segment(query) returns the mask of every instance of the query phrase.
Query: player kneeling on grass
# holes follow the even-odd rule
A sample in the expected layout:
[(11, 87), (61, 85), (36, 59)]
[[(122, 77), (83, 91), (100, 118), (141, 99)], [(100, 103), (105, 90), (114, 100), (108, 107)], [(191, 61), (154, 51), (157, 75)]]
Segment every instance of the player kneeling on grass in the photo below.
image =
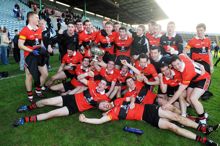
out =
[[(160, 69), (161, 69), (161, 73), (158, 74), (160, 83), (160, 88), (161, 92), (162, 93), (158, 94), (158, 104), (162, 106), (166, 104), (175, 93), (178, 89), (180, 84), (181, 84), (182, 78), (181, 73), (172, 68), (167, 64), (166, 63), (162, 63)], [(184, 99), (186, 96), (186, 90), (184, 90), (180, 96), (179, 99), (180, 100)], [(171, 105), (173, 105), (179, 109), (181, 110), (179, 101), (178, 100)]]
[(86, 118), (84, 114), (79, 115), (79, 120), (82, 122), (93, 124), (102, 124), (109, 121), (120, 120), (142, 120), (152, 125), (161, 129), (166, 129), (184, 137), (200, 142), (208, 146), (217, 146), (219, 145), (211, 140), (207, 139), (207, 137), (202, 137), (193, 133), (190, 131), (182, 128), (178, 126), (171, 122), (169, 121), (175, 121), (185, 126), (193, 128), (207, 135), (216, 130), (219, 128), (219, 124), (214, 126), (210, 126), (199, 124), (186, 118), (179, 115), (170, 111), (163, 110), (163, 109), (158, 106), (153, 104), (149, 104), (143, 105), (134, 103), (135, 99), (129, 97), (125, 99), (127, 100), (117, 99), (114, 103), (104, 102), (100, 102), (99, 107), (99, 109), (106, 110), (110, 110), (99, 119), (93, 118)]
[(51, 112), (36, 115), (24, 117), (18, 119), (12, 124), (16, 127), (24, 124), (30, 122), (34, 122), (41, 121), (56, 117), (72, 115), (78, 112), (82, 112), (90, 109), (94, 107), (98, 107), (98, 103), (102, 101), (108, 101), (110, 100), (106, 94), (105, 95), (105, 90), (107, 87), (107, 83), (108, 82), (103, 79), (102, 79), (97, 86), (94, 81), (88, 81), (85, 79), (80, 80), (86, 85), (88, 86), (88, 89), (80, 93), (72, 95), (63, 96), (59, 96), (47, 99), (44, 99), (31, 104), (32, 105), (26, 106), (28, 105), (20, 106), (17, 110), (18, 113), (29, 111), (46, 106), (55, 106), (60, 107), (60, 108), (50, 111)]

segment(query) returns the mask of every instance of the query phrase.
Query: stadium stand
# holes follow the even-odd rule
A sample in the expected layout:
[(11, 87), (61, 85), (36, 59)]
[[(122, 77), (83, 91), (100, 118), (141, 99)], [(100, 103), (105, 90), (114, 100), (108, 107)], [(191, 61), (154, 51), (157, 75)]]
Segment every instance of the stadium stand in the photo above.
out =
[(20, 6), (21, 10), (23, 9), (23, 13), (25, 17), (26, 15), (26, 14), (29, 10), (30, 12), (30, 8), (24, 4), (17, 0), (0, 0), (1, 5), (0, 14), (1, 18), (0, 16), (0, 26), (7, 26), (5, 27), (9, 30), (10, 36), (12, 39), (14, 36), (14, 30), (16, 29), (20, 30), (25, 26), (26, 22), (26, 20), (20, 20), (20, 21), (15, 18), (13, 14), (13, 8), (16, 3)]

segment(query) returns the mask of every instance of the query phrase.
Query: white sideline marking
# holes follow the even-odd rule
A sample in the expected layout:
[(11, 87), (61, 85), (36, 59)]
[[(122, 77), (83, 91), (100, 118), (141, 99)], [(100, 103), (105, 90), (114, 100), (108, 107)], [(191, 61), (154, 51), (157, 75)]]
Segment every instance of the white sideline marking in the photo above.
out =
[[(3, 80), (14, 78), (19, 77), (25, 75), (25, 73), (22, 73), (24, 74), (20, 74), (11, 76), (5, 78), (1, 78), (0, 81)], [(58, 69), (58, 67), (55, 67), (50, 70), (52, 71), (56, 69)], [(49, 70), (49, 72), (50, 72), (50, 71)]]
[(24, 75), (26, 74), (17, 74), (19, 75), (10, 76), (5, 78), (1, 78), (0, 80), (2, 80), (14, 78)]

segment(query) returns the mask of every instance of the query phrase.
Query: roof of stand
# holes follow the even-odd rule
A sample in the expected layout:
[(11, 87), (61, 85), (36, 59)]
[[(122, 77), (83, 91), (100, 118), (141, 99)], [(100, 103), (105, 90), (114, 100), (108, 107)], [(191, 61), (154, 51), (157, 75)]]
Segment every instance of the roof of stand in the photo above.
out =
[[(113, 19), (117, 19), (117, 14), (119, 14), (119, 20), (126, 23), (131, 24), (145, 24), (149, 22), (149, 20), (161, 20), (167, 18), (167, 16), (155, 1), (156, 0), (86, 0), (86, 9), (88, 11), (108, 17)], [(77, 7), (83, 9), (84, 7), (84, 2), (85, 0), (58, 0), (64, 3), (68, 4), (74, 7)]]

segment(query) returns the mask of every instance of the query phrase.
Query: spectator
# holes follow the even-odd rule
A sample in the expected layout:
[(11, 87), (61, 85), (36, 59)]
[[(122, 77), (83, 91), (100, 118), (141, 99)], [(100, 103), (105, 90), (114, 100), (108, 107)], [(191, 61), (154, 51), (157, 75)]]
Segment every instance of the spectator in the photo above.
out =
[(219, 47), (217, 44), (214, 48), (214, 58), (217, 58), (218, 57)]
[(20, 6), (16, 3), (13, 9), (14, 15), (16, 18), (19, 18), (20, 8)]
[(2, 64), (7, 65), (8, 64), (7, 51), (10, 41), (8, 37), (8, 33), (6, 28), (4, 26), (1, 36), (0, 48), (1, 50), (1, 58)]
[(18, 41), (19, 35), (18, 34), (18, 30), (17, 29), (13, 32), (15, 32), (15, 35), (12, 41), (13, 43), (12, 42), (13, 52), (13, 56), (17, 64), (20, 60), (20, 50), (18, 46)]

